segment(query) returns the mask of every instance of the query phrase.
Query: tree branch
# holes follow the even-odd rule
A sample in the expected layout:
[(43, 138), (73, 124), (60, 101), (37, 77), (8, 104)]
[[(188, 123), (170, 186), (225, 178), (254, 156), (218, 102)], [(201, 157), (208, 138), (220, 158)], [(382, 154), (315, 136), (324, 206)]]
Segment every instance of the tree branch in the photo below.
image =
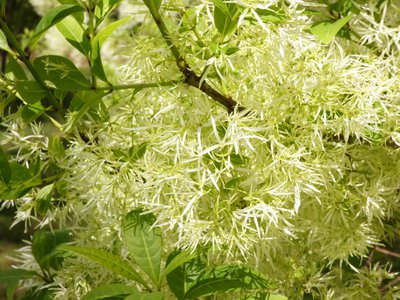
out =
[(168, 30), (159, 12), (153, 8), (148, 7), (151, 14), (163, 38), (167, 44), (175, 59), (177, 65), (179, 69), (185, 77), (185, 83), (200, 90), (204, 93), (210, 97), (215, 101), (223, 105), (227, 110), (230, 113), (234, 112), (235, 108), (240, 111), (244, 110), (244, 107), (240, 106), (237, 102), (230, 97), (224, 95), (217, 91), (204, 80), (193, 71), (191, 69), (172, 40)]

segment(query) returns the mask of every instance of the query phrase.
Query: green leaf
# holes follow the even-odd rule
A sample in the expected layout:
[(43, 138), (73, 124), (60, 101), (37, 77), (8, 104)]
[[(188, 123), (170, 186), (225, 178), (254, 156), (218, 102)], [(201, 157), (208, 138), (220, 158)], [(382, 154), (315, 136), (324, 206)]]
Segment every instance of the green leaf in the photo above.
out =
[(51, 201), (54, 184), (50, 184), (40, 189), (36, 196), (35, 203), (36, 201), (36, 208), (39, 213), (44, 214), (48, 211)]
[(90, 61), (90, 65), (92, 73), (98, 77), (100, 79), (106, 82), (108, 82), (104, 69), (101, 57), (99, 40), (93, 39), (91, 43)]
[(122, 0), (103, 0), (95, 6), (95, 14), (97, 19), (101, 21), (99, 23), (113, 10), (117, 7)]
[(0, 30), (0, 49), (5, 51), (11, 54), (11, 55), (15, 55), (14, 51), (9, 47), (7, 39), (2, 30)]
[(215, 4), (214, 11), (214, 22), (217, 29), (222, 36), (225, 37), (231, 33), (236, 30), (241, 12), (240, 6), (234, 3), (227, 3), (222, 0), (213, 0), (214, 6)]
[(65, 149), (61, 140), (59, 136), (57, 135), (55, 136), (53, 136), (49, 137), (48, 146), (48, 153), (50, 157), (56, 160), (57, 160), (61, 159), (65, 157)]
[(27, 103), (30, 104), (37, 102), (46, 97), (47, 92), (44, 87), (43, 87), (38, 83), (35, 81), (21, 80), (23, 81), (17, 81), (15, 84), (16, 89), (21, 98)]
[(31, 271), (23, 269), (12, 269), (0, 272), (0, 283), (3, 283), (6, 287), (6, 294), (7, 300), (11, 300), (14, 299), (14, 293), (19, 281), (23, 279), (27, 279), (35, 277), (39, 277), (38, 273)]
[(143, 142), (138, 145), (130, 147), (128, 151), (129, 157), (131, 160), (135, 161), (143, 157), (147, 149), (148, 142)]
[(65, 18), (74, 13), (84, 11), (83, 7), (76, 5), (71, 4), (67, 5), (61, 5), (53, 8), (48, 11), (42, 18), (38, 24), (31, 39), (30, 43), (31, 49), (35, 46), (42, 36), (48, 29), (60, 22)]
[(9, 163), (6, 155), (1, 146), (0, 147), (0, 179), (3, 183), (8, 184), (11, 178), (11, 172), (10, 163)]
[(129, 296), (128, 296), (123, 300), (163, 300), (164, 298), (164, 293), (160, 292), (157, 292), (153, 293), (149, 293), (133, 294)]
[(316, 24), (315, 24), (309, 28), (310, 32), (316, 36), (321, 42), (327, 44), (331, 42), (339, 31), (352, 17), (351, 13), (350, 15), (347, 16), (334, 22), (332, 21), (323, 21)]
[(162, 3), (162, 0), (143, 0), (143, 1), (150, 11), (153, 14), (157, 15)]
[(37, 72), (41, 78), (49, 87), (68, 91), (85, 90), (89, 89), (90, 83), (86, 78), (80, 71), (71, 61), (66, 58), (61, 56), (51, 55), (48, 55), (39, 57), (34, 60), (34, 65)]
[(5, 76), (10, 79), (13, 80), (17, 79), (20, 80), (26, 80), (28, 79), (24, 70), (15, 58), (10, 55), (9, 54), (8, 59), (5, 69)]
[(257, 271), (247, 267), (234, 265), (221, 265), (203, 273), (198, 278), (193, 286), (188, 290), (184, 296), (184, 299), (192, 299), (213, 294), (224, 293), (242, 290), (266, 289), (267, 290), (274, 288), (270, 281)]
[(72, 109), (76, 109), (70, 120), (69, 119), (64, 129), (66, 132), (70, 131), (87, 112), (92, 109), (98, 106), (102, 99), (106, 94), (106, 92), (92, 91), (83, 91), (75, 94), (72, 100)]
[(68, 16), (56, 25), (61, 34), (62, 34), (71, 45), (87, 57), (89, 57), (90, 47), (90, 42), (86, 35), (85, 31), (82, 26), (73, 16)]
[(133, 259), (155, 284), (158, 284), (159, 280), (161, 260), (162, 256), (162, 242), (160, 230), (156, 228), (151, 228), (155, 219), (154, 215), (148, 214), (142, 214), (142, 210), (138, 209), (128, 213), (124, 220), (123, 228), (125, 240), (130, 254)]
[(9, 162), (11, 173), (11, 177), (8, 185), (2, 187), (0, 191), (0, 199), (9, 199), (7, 200), (17, 199), (23, 196), (33, 187), (42, 183), (40, 177), (34, 177), (32, 178), (28, 169), (14, 161)]
[(167, 264), (166, 267), (163, 272), (163, 276), (165, 276), (167, 275), (178, 267), (191, 260), (197, 256), (197, 254), (195, 253), (190, 253), (189, 251), (183, 250), (185, 251), (178, 251), (178, 254), (173, 257)]
[(123, 260), (118, 256), (101, 249), (73, 246), (62, 245), (57, 248), (60, 250), (69, 251), (83, 256), (100, 265), (118, 275), (120, 275), (128, 279), (133, 280), (141, 284), (146, 287), (147, 286), (146, 282), (142, 279), (140, 275)]
[(70, 242), (71, 238), (69, 230), (55, 230), (52, 232), (47, 232), (43, 230), (39, 230), (34, 233), (32, 240), (32, 253), (35, 259), (41, 268), (46, 270), (50, 270), (50, 268), (57, 270), (61, 269), (61, 264), (64, 258), (59, 251), (55, 251), (58, 245), (65, 243)]
[(100, 48), (101, 48), (105, 41), (113, 32), (130, 19), (131, 19), (131, 16), (129, 16), (114, 22), (110, 24), (105, 27), (95, 36), (93, 40), (98, 40)]
[(126, 296), (135, 293), (139, 293), (139, 292), (136, 288), (122, 284), (109, 284), (107, 285), (100, 286), (98, 287), (93, 289), (88, 293), (81, 298), (81, 300), (95, 300), (118, 296)]
[(29, 104), (23, 106), (20, 112), (21, 112), (21, 116), (25, 123), (30, 123), (42, 115), (46, 110), (47, 109), (43, 107), (40, 102), (35, 102), (37, 103)]
[[(199, 275), (203, 272), (206, 266), (204, 259), (200, 256), (195, 256), (197, 257), (175, 267), (166, 274), (167, 282), (170, 289), (179, 300), (184, 299), (184, 295), (190, 288), (197, 279)], [(175, 250), (168, 256), (167, 261), (167, 269), (170, 264), (174, 264), (181, 260), (180, 253), (183, 253), (179, 250)], [(176, 262), (172, 262), (176, 259), (175, 258), (179, 261)]]

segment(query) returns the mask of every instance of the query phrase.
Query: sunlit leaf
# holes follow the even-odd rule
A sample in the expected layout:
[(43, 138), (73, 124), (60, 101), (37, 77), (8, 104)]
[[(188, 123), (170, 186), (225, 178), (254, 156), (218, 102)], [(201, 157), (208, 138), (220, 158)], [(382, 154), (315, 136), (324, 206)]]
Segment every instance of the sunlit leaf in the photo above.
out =
[(48, 55), (39, 57), (34, 60), (34, 65), (38, 74), (41, 78), (49, 87), (57, 89), (70, 91), (79, 90), (85, 90), (89, 89), (90, 83), (86, 78), (80, 71), (71, 61), (66, 58), (61, 56), (51, 55)]
[(140, 267), (152, 280), (157, 285), (159, 281), (160, 269), (162, 254), (162, 243), (160, 230), (151, 227), (154, 221), (154, 216), (147, 214), (141, 214), (141, 210), (134, 210), (127, 215), (124, 220), (124, 234), (128, 249), (130, 254), (133, 259)]
[(136, 288), (122, 284), (109, 284), (101, 286), (100, 286), (91, 290), (91, 291), (82, 297), (81, 300), (94, 300), (105, 299), (111, 297), (115, 297), (117, 296), (122, 297), (130, 295), (135, 293), (139, 293), (139, 292)]
[(66, 4), (66, 5), (57, 6), (49, 10), (42, 18), (38, 24), (31, 39), (30, 44), (31, 48), (35, 46), (35, 45), (45, 32), (50, 28), (60, 22), (65, 18), (70, 15), (74, 13), (79, 12), (85, 10), (81, 6), (77, 5)]
[(82, 26), (73, 16), (68, 16), (56, 25), (61, 34), (62, 34), (71, 45), (87, 57), (89, 57), (90, 47), (90, 42), (86, 35), (85, 31)]
[(352, 14), (333, 22), (334, 21), (323, 21), (316, 24), (315, 24), (309, 28), (310, 32), (316, 36), (320, 41), (326, 44), (330, 43), (335, 37), (336, 35), (342, 27), (346, 25), (346, 23), (352, 18)]

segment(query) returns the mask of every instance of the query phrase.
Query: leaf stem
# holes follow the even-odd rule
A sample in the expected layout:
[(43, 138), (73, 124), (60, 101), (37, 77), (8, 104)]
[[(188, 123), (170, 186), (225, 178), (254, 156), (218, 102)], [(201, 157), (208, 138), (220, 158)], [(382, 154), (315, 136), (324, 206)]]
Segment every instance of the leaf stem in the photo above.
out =
[(225, 96), (216, 90), (211, 86), (204, 80), (193, 71), (190, 68), (177, 47), (174, 43), (168, 30), (159, 12), (149, 7), (149, 10), (161, 34), (172, 54), (180, 71), (182, 72), (185, 77), (184, 82), (189, 85), (194, 87), (200, 90), (207, 95), (217, 102), (223, 105), (228, 111), (230, 113), (234, 112), (235, 108), (240, 111), (244, 110), (244, 107), (240, 106), (237, 102), (230, 97)]

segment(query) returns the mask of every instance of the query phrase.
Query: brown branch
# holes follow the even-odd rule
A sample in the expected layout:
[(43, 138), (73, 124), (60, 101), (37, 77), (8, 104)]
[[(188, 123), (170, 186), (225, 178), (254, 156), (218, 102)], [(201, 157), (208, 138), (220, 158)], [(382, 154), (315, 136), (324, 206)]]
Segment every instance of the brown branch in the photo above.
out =
[(375, 249), (375, 251), (391, 256), (395, 257), (400, 258), (400, 253), (397, 253), (378, 246), (376, 246)]
[(219, 103), (226, 107), (229, 113), (233, 113), (236, 107), (238, 111), (243, 111), (245, 107), (239, 106), (237, 102), (230, 97), (225, 96), (220, 93), (213, 88), (204, 80), (193, 71), (192, 71), (187, 63), (182, 59), (182, 63), (178, 64), (180, 71), (184, 74), (185, 78), (185, 83), (196, 88), (201, 90), (202, 92), (206, 94)]
[(400, 276), (398, 276), (395, 278), (387, 284), (383, 286), (379, 289), (379, 291), (381, 294), (382, 295), (388, 290), (392, 287), (393, 287), (397, 284), (400, 283)]
[(171, 52), (175, 59), (177, 65), (179, 69), (185, 77), (185, 83), (200, 90), (204, 93), (210, 97), (215, 101), (223, 105), (227, 110), (230, 113), (234, 112), (235, 108), (239, 111), (245, 110), (243, 109), (245, 108), (241, 106), (234, 100), (231, 97), (225, 96), (216, 90), (212, 87), (204, 80), (193, 71), (190, 68), (181, 54), (179, 50), (172, 40), (169, 32), (159, 12), (153, 7), (148, 7), (150, 12), (163, 38), (167, 44)]

